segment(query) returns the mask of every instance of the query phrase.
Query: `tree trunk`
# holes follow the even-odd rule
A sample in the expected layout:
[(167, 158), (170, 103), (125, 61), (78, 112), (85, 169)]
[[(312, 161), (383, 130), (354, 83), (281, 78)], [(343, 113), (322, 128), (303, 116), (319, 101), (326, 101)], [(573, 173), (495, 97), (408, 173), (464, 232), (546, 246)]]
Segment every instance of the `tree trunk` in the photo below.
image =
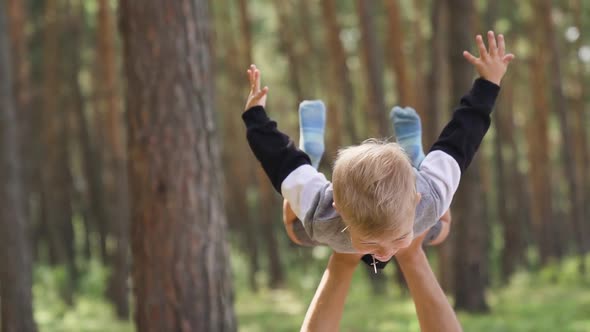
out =
[[(468, 171), (463, 174), (461, 184), (457, 193), (453, 210), (454, 226), (456, 235), (455, 250), (458, 254), (455, 258), (455, 285), (461, 285), (455, 288), (455, 308), (473, 312), (484, 312), (489, 309), (485, 299), (485, 284), (487, 279), (487, 247), (486, 230), (483, 210), (485, 203), (481, 192), (479, 158), (475, 157)], [(470, 64), (464, 60), (461, 54), (463, 50), (471, 48), (473, 38), (472, 34), (473, 2), (469, 0), (450, 0), (450, 36), (453, 36), (449, 48), (449, 61), (451, 66), (452, 80), (451, 88), (453, 100), (458, 100), (461, 95), (468, 91), (472, 84), (472, 69)]]
[[(413, 83), (412, 87), (417, 91), (426, 91), (427, 87), (427, 75), (425, 66), (428, 53), (424, 50), (429, 49), (429, 45), (426, 39), (424, 30), (428, 20), (426, 13), (427, 9), (427, 5), (425, 0), (417, 0), (412, 2), (414, 13), (412, 23), (412, 28), (414, 32), (414, 37), (413, 41), (411, 66), (415, 67), (414, 74)], [(422, 117), (422, 122), (423, 142), (432, 143), (436, 138), (435, 128), (433, 127), (432, 114), (426, 109), (427, 101), (425, 98), (417, 98), (415, 94), (413, 105), (417, 111)]]
[[(587, 129), (585, 125), (589, 123), (590, 115), (585, 110), (587, 94), (586, 89), (588, 75), (584, 75), (584, 65), (577, 52), (582, 46), (582, 38), (578, 38), (574, 44), (575, 48), (574, 52), (576, 60), (575, 67), (575, 78), (578, 84), (577, 95), (575, 99), (575, 121), (572, 122), (575, 124), (575, 135), (576, 149), (575, 155), (577, 158), (577, 181), (579, 184), (579, 198), (581, 202), (586, 202), (590, 197), (590, 177), (587, 171), (587, 165), (590, 165), (590, 153)], [(582, 21), (583, 5), (580, 0), (574, 0), (571, 9), (574, 14), (575, 24), (580, 31), (586, 31)], [(590, 220), (590, 207), (586, 206), (583, 203), (580, 207), (583, 220)], [(583, 248), (586, 253), (590, 250), (587, 242)]]
[(514, 185), (518, 182), (517, 165), (517, 150), (515, 152), (513, 116), (513, 87), (512, 80), (507, 80), (503, 85), (503, 91), (499, 99), (498, 111), (493, 113), (495, 128), (495, 154), (496, 176), (496, 204), (499, 221), (502, 226), (504, 244), (501, 255), (501, 280), (506, 283), (524, 257), (525, 244), (521, 226), (523, 222), (517, 212), (519, 208), (523, 208), (518, 192)]
[(546, 36), (538, 30), (535, 34), (534, 50), (536, 55), (530, 61), (530, 76), (533, 104), (533, 113), (529, 116), (531, 120), (527, 129), (527, 135), (529, 160), (531, 180), (531, 195), (530, 199), (532, 224), (541, 264), (547, 264), (550, 258), (555, 255), (553, 248), (555, 239), (550, 229), (554, 215), (552, 199), (552, 189), (549, 150), (549, 116), (550, 110), (546, 83), (549, 79), (546, 71), (548, 65), (547, 54), (544, 50), (543, 40)]
[(7, 332), (32, 332), (36, 331), (32, 305), (32, 263), (23, 195), (23, 181), (21, 171), (21, 166), (20, 144), (16, 126), (17, 118), (15, 106), (11, 67), (11, 57), (9, 53), (8, 24), (5, 15), (4, 3), (0, 3), (0, 161), (0, 200), (4, 205), (0, 213), (0, 330)]
[(43, 92), (42, 99), (43, 111), (42, 118), (43, 128), (42, 137), (45, 147), (42, 158), (43, 162), (42, 173), (43, 208), (46, 220), (50, 248), (55, 254), (54, 263), (65, 264), (68, 269), (68, 282), (63, 294), (66, 303), (73, 304), (73, 292), (77, 275), (75, 264), (73, 242), (72, 209), (71, 195), (72, 181), (69, 165), (68, 127), (69, 119), (67, 109), (62, 107), (61, 89), (64, 85), (61, 69), (59, 43), (60, 21), (58, 17), (59, 10), (56, 0), (48, 0), (45, 5), (45, 22), (43, 52)]
[(29, 41), (25, 28), (28, 16), (27, 11), (22, 0), (7, 0), (7, 13), (10, 18), (8, 27), (10, 38), (10, 48), (12, 56), (13, 76), (13, 91), (15, 95), (15, 106), (18, 111), (17, 116), (19, 141), (21, 142), (21, 152), (23, 163), (23, 181), (24, 208), (25, 218), (33, 224), (30, 212), (29, 200), (36, 192), (39, 188), (34, 187), (39, 184), (35, 181), (35, 171), (34, 167), (35, 163), (36, 133), (32, 125), (35, 121), (34, 110), (31, 104), (31, 98), (30, 65), (28, 45)]
[(356, 0), (361, 32), (361, 56), (363, 60), (366, 77), (367, 108), (367, 113), (369, 121), (367, 128), (377, 128), (371, 129), (368, 136), (373, 137), (386, 137), (390, 136), (390, 125), (387, 117), (384, 97), (382, 52), (376, 38), (377, 34), (373, 20), (375, 9), (375, 2), (362, 0)]
[(441, 114), (447, 111), (440, 105), (448, 105), (450, 98), (447, 98), (449, 82), (445, 78), (450, 76), (448, 59), (447, 55), (449, 51), (446, 39), (449, 33), (449, 10), (447, 0), (440, 0), (433, 4), (431, 15), (431, 30), (432, 28), (430, 61), (431, 65), (430, 72), (428, 79), (428, 86), (433, 96), (427, 101), (428, 114), (425, 120), (431, 123), (428, 125), (432, 131), (430, 136), (425, 135), (424, 140), (424, 148), (429, 149), (439, 135), (442, 125)]
[(277, 219), (278, 213), (274, 212), (278, 210), (274, 207), (283, 206), (273, 196), (272, 188), (262, 168), (259, 166), (257, 172), (259, 192), (260, 196), (258, 202), (258, 217), (261, 221), (261, 231), (263, 240), (266, 244), (268, 258), (269, 286), (272, 288), (277, 288), (284, 286), (285, 280), (284, 274), (279, 253), (279, 248), (273, 226)]
[(338, 22), (336, 4), (335, 0), (326, 0), (321, 1), (322, 19), (326, 43), (328, 46), (328, 57), (332, 60), (328, 62), (329, 73), (327, 81), (329, 87), (329, 94), (327, 118), (330, 128), (334, 128), (334, 130), (328, 130), (328, 134), (325, 158), (332, 161), (340, 144), (345, 137), (341, 132), (343, 125), (346, 129), (348, 141), (357, 144), (359, 139), (358, 129), (355, 124), (354, 113), (354, 89), (351, 81), (347, 64), (347, 56), (341, 38), (340, 40), (341, 29)]
[(581, 259), (579, 267), (581, 271), (585, 271), (585, 266), (583, 257), (586, 237), (583, 216), (583, 201), (578, 188), (579, 185), (576, 178), (576, 167), (574, 157), (574, 150), (575, 146), (572, 137), (573, 128), (571, 124), (570, 112), (563, 91), (563, 86), (559, 47), (556, 37), (556, 34), (551, 16), (552, 5), (550, 0), (543, 0), (540, 5), (536, 6), (544, 28), (544, 36), (543, 41), (547, 44), (544, 48), (549, 53), (549, 67), (551, 70), (551, 76), (549, 82), (551, 82), (551, 91), (553, 106), (558, 116), (562, 141), (560, 150), (562, 154), (565, 170), (565, 175), (568, 185), (568, 190), (570, 205), (570, 211), (577, 249)]
[(307, 91), (306, 86), (300, 76), (303, 74), (302, 67), (302, 63), (299, 55), (297, 51), (297, 45), (298, 41), (294, 33), (289, 13), (291, 10), (287, 7), (291, 4), (287, 1), (275, 0), (273, 2), (276, 10), (279, 22), (281, 22), (278, 27), (279, 33), (278, 49), (286, 56), (288, 65), (289, 80), (291, 85), (292, 92), (294, 93), (296, 101), (293, 108), (296, 109), (298, 103), (311, 94)]
[(132, 225), (133, 279), (136, 308), (135, 318), (137, 329), (143, 331), (236, 331), (236, 326), (233, 309), (233, 296), (226, 236), (226, 223), (221, 191), (222, 185), (219, 151), (214, 115), (210, 48), (210, 30), (207, 1), (195, 0), (182, 3), (157, 0), (132, 1), (125, 0), (120, 3), (125, 66), (128, 96), (127, 102), (128, 118), (129, 176), (132, 201)]
[[(260, 269), (259, 252), (259, 242), (260, 218), (254, 217), (257, 213), (248, 206), (247, 188), (252, 185), (252, 175), (257, 171), (250, 165), (257, 165), (257, 161), (253, 158), (246, 141), (242, 120), (232, 112), (227, 112), (225, 121), (228, 125), (225, 131), (226, 142), (225, 146), (226, 160), (224, 164), (229, 165), (231, 178), (227, 179), (226, 194), (234, 203), (231, 209), (236, 223), (236, 228), (240, 233), (245, 235), (244, 243), (250, 265), (249, 278), (250, 288), (254, 291), (258, 290), (258, 284), (256, 280), (256, 275)], [(245, 78), (244, 69), (254, 62), (252, 40), (252, 31), (250, 15), (247, 0), (239, 0), (241, 33), (236, 36), (242, 41), (239, 51), (245, 61), (240, 61), (231, 55), (238, 51), (228, 53), (227, 62), (231, 64), (229, 69), (233, 72), (226, 74), (231, 77), (235, 77), (232, 82), (240, 82)], [(244, 95), (233, 93), (232, 98), (237, 103), (242, 103)], [(238, 47), (233, 41), (228, 48), (234, 47), (234, 49)], [(243, 163), (246, 159), (249, 163)]]
[[(385, 3), (388, 19), (388, 40), (389, 54), (388, 58), (392, 69), (396, 78), (396, 85), (398, 97), (397, 104), (404, 106), (410, 106), (415, 107), (415, 103), (416, 99), (414, 93), (415, 91), (408, 71), (408, 67), (403, 50), (404, 48), (404, 38), (403, 34), (399, 2), (386, 0)], [(417, 110), (423, 120), (425, 117), (421, 110)]]
[[(449, 77), (448, 66), (448, 46), (445, 40), (448, 35), (449, 23), (449, 15), (448, 4), (446, 0), (435, 1), (432, 7), (431, 14), (431, 28), (432, 28), (430, 61), (431, 65), (430, 72), (428, 79), (428, 85), (433, 97), (429, 99), (426, 106), (429, 114), (425, 120), (430, 122), (429, 126), (433, 131), (429, 139), (427, 135), (423, 135), (423, 144), (426, 151), (431, 147), (442, 128), (441, 114), (447, 111), (440, 105), (448, 105), (450, 98), (447, 98), (449, 85), (445, 77)], [(437, 252), (439, 263), (438, 273), (441, 286), (447, 293), (453, 290), (454, 271), (453, 252), (455, 237), (455, 232), (451, 231), (445, 242), (437, 247)]]
[(127, 280), (129, 272), (128, 253), (128, 238), (129, 218), (127, 166), (125, 143), (124, 123), (118, 84), (119, 75), (116, 56), (115, 43), (116, 34), (111, 9), (107, 0), (100, 0), (98, 4), (97, 20), (98, 24), (98, 40), (97, 65), (100, 83), (100, 110), (105, 116), (104, 128), (107, 135), (107, 147), (105, 153), (106, 165), (105, 188), (108, 219), (103, 221), (107, 223), (114, 245), (109, 262), (112, 270), (107, 291), (107, 295), (115, 306), (118, 319), (128, 319), (129, 315), (128, 292)]

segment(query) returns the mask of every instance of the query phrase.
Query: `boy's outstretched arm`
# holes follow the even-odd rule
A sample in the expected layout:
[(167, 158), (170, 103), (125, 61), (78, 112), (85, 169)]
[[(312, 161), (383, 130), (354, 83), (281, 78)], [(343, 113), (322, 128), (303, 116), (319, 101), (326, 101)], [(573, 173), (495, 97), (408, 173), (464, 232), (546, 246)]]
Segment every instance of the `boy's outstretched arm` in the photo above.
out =
[(481, 35), (476, 36), (476, 41), (480, 54), (478, 59), (465, 50), (464, 54), (465, 58), (474, 65), (481, 77), (476, 80), (471, 90), (461, 99), (459, 107), (455, 111), (452, 119), (443, 130), (439, 138), (430, 151), (441, 150), (451, 155), (457, 162), (462, 172), (468, 167), (490, 125), (491, 120), (490, 115), (500, 89), (499, 85), (505, 73), (510, 62), (514, 59), (514, 55), (505, 53), (505, 43), (503, 35), (499, 35), (497, 44), (493, 31), (488, 31), (489, 52), (486, 48)]
[(249, 145), (254, 154), (261, 164), (276, 191), (280, 193), (290, 204), (298, 219), (303, 220), (308, 211), (312, 207), (314, 196), (329, 184), (325, 176), (313, 168), (309, 157), (306, 153), (297, 148), (296, 144), (285, 134), (278, 130), (277, 123), (269, 118), (264, 107), (268, 88), (260, 89), (260, 72), (254, 64), (247, 70), (250, 83), (250, 93), (246, 105), (246, 109), (242, 116), (247, 128), (247, 137)]
[(514, 59), (514, 55), (505, 53), (505, 44), (503, 35), (498, 35), (498, 41), (491, 30), (488, 34), (489, 50), (485, 46), (480, 35), (475, 38), (480, 54), (478, 59), (465, 50), (464, 55), (467, 60), (474, 65), (481, 77), (476, 80), (471, 89), (461, 100), (459, 105), (456, 109), (451, 120), (442, 131), (438, 139), (433, 145), (421, 166), (420, 173), (428, 179), (436, 189), (439, 203), (436, 209), (440, 217), (449, 207), (453, 196), (458, 186), (461, 175), (469, 166), (491, 123), (491, 112), (500, 89), (499, 85), (505, 73), (510, 62)]
[(293, 171), (302, 165), (311, 164), (309, 157), (303, 151), (299, 150), (291, 139), (286, 135), (277, 129), (277, 123), (269, 118), (265, 110), (266, 97), (268, 88), (260, 89), (260, 71), (252, 64), (248, 70), (251, 90), (247, 100), (245, 111), (242, 116), (247, 128), (247, 138), (251, 149), (256, 157), (261, 162), (262, 166), (277, 192), (281, 193), (281, 185), (284, 179)]

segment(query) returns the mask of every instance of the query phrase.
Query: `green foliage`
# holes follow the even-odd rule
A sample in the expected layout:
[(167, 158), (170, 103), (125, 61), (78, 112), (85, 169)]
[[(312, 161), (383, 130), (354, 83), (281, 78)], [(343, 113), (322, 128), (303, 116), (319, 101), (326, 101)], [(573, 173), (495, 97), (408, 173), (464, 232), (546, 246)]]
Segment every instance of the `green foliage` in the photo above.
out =
[[(582, 278), (577, 271), (577, 263), (575, 259), (567, 259), (562, 263), (545, 268), (535, 274), (520, 272), (515, 275), (507, 287), (489, 290), (488, 296), (492, 312), (486, 315), (474, 315), (461, 312), (459, 317), (465, 331), (568, 331), (575, 332), (590, 331), (590, 289), (586, 286), (590, 281), (590, 277)], [(273, 331), (294, 331), (298, 330), (322, 273), (306, 273), (297, 267), (290, 268), (290, 282), (288, 290), (272, 290), (264, 289), (257, 293), (253, 293), (242, 287), (237, 286), (236, 309), (239, 320), (240, 331), (252, 332)], [(348, 298), (340, 331), (420, 331), (413, 303), (408, 294), (392, 284), (389, 293), (383, 296), (373, 296), (364, 271), (360, 268), (355, 275), (352, 288)], [(300, 281), (311, 277), (313, 287), (303, 287)], [(238, 285), (245, 285), (240, 281), (245, 278), (244, 273), (234, 276)]]
[[(578, 260), (570, 258), (558, 264), (553, 264), (534, 273), (521, 271), (515, 274), (507, 287), (488, 290), (488, 296), (492, 311), (486, 315), (458, 313), (465, 331), (565, 331), (575, 332), (590, 331), (590, 275), (583, 277), (578, 273)], [(236, 308), (240, 331), (249, 332), (278, 331), (297, 331), (322, 274), (326, 259), (322, 251), (314, 252), (311, 264), (305, 268), (293, 260), (289, 266), (288, 287), (277, 290), (263, 288), (254, 293), (248, 289), (248, 270), (246, 256), (235, 250), (232, 255), (232, 263), (236, 293)], [(108, 271), (96, 261), (90, 261), (79, 281), (79, 290), (74, 307), (69, 307), (60, 299), (59, 290), (63, 288), (66, 278), (63, 268), (37, 267), (35, 271), (35, 316), (41, 332), (98, 331), (121, 332), (134, 331), (132, 322), (117, 322), (112, 308), (103, 295)], [(393, 282), (392, 269), (386, 269), (391, 285), (387, 294), (379, 296), (373, 296), (364, 269), (359, 268), (354, 277), (353, 284), (346, 305), (341, 327), (341, 331), (420, 331), (412, 300), (406, 292), (399, 289)], [(263, 285), (267, 276), (261, 271), (258, 275), (258, 285)]]
[(81, 277), (79, 284), (79, 291), (74, 301), (74, 307), (69, 307), (63, 302), (59, 290), (64, 288), (66, 279), (64, 268), (50, 268), (46, 266), (37, 266), (35, 270), (35, 283), (33, 288), (35, 317), (40, 332), (129, 332), (134, 330), (131, 322), (125, 322), (117, 321), (112, 307), (103, 296), (106, 283), (107, 270), (97, 262), (89, 262), (87, 271)]

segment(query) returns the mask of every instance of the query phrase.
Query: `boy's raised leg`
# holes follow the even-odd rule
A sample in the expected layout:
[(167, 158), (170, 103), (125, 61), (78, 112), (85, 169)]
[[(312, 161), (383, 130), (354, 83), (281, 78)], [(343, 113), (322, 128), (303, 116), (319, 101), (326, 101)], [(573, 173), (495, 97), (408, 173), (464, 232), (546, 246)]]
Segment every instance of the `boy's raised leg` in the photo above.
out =
[(300, 103), (299, 108), (300, 132), (300, 139), (299, 148), (308, 154), (311, 160), (312, 166), (317, 169), (319, 165), (324, 152), (324, 137), (326, 118), (326, 109), (324, 103), (320, 100), (307, 100)]
[(396, 106), (390, 111), (390, 117), (395, 133), (397, 141), (410, 157), (413, 168), (418, 168), (425, 157), (422, 146), (422, 140), (421, 121), (419, 116), (415, 110), (409, 107), (403, 108)]

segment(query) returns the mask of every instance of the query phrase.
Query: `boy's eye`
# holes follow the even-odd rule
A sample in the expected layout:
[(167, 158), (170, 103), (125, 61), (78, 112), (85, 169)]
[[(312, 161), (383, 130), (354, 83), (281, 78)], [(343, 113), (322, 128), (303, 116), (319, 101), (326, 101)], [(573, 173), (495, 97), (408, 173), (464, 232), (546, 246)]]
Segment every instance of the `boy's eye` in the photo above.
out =
[(362, 242), (361, 243), (361, 244), (369, 246), (375, 246), (378, 244), (376, 243)]

